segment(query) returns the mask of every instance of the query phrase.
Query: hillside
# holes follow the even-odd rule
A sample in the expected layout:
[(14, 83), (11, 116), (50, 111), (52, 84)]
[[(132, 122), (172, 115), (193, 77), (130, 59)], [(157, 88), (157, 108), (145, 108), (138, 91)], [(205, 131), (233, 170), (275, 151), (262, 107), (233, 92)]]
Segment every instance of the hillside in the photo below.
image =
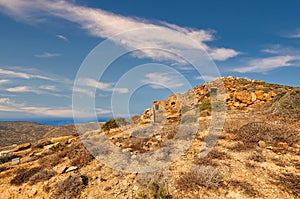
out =
[[(272, 198), (285, 199), (300, 198), (300, 105), (299, 101), (300, 95), (299, 88), (270, 84), (261, 81), (227, 77), (194, 88), (183, 94), (172, 95), (168, 99), (160, 101), (154, 101), (151, 108), (145, 110), (140, 118), (135, 117), (133, 121), (124, 122), (124, 126), (104, 131), (94, 128), (81, 135), (60, 136), (53, 138), (48, 128), (31, 123), (23, 124), (22, 132), (26, 132), (31, 126), (35, 126), (37, 131), (31, 130), (31, 134), (37, 133), (43, 140), (33, 141), (30, 147), (14, 151), (13, 156), (21, 158), (21, 163), (14, 165), (9, 161), (0, 165), (0, 198), (114, 198), (251, 198)], [(136, 171), (139, 165), (128, 168), (123, 166), (126, 164), (133, 165), (140, 155), (152, 153), (158, 159), (163, 161), (168, 160), (167, 154), (175, 151), (175, 147), (158, 155), (154, 152), (170, 145), (172, 139), (178, 139), (179, 143), (185, 143), (186, 138), (179, 132), (179, 127), (186, 133), (197, 127), (197, 132), (193, 135), (191, 145), (180, 156), (169, 163), (162, 169), (152, 172), (145, 173)], [(109, 148), (100, 148), (105, 136), (111, 145), (127, 155), (128, 160), (117, 159), (112, 169), (108, 164), (112, 161), (114, 152)], [(226, 111), (224, 125), (218, 134), (209, 134), (214, 116), (218, 117), (224, 111)], [(211, 93), (218, 88), (217, 92), (221, 92), (220, 87), (220, 80), (224, 86), (224, 92), (220, 99)], [(11, 132), (14, 128), (7, 124), (5, 128)], [(217, 141), (209, 151), (208, 148), (213, 141)], [(85, 147), (91, 150), (95, 157), (91, 155)], [(122, 172), (114, 168), (118, 167), (123, 168)], [(224, 104), (220, 100), (223, 96)]]
[(56, 137), (57, 136), (71, 135), (76, 132), (73, 125), (56, 126), (52, 126), (44, 125), (33, 122), (0, 122), (0, 147), (9, 146), (15, 144), (20, 144), (28, 142), (34, 142), (44, 138)]

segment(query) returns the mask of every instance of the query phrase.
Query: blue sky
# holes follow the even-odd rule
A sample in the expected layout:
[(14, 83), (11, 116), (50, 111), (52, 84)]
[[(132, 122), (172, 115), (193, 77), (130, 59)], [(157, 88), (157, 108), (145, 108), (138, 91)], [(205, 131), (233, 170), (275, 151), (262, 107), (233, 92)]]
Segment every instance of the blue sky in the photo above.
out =
[[(46, 0), (0, 0), (0, 72), (0, 120), (13, 119), (53, 117), (72, 117), (72, 96), (74, 81), (79, 70), (90, 53), (98, 44), (116, 35), (130, 31), (136, 34), (121, 35), (120, 40), (115, 40), (116, 45), (129, 49), (137, 49), (149, 46), (153, 46), (159, 49), (169, 49), (173, 52), (180, 53), (187, 47), (194, 46), (178, 40), (171, 46), (166, 40), (176, 39), (177, 32), (195, 41), (195, 45), (204, 49), (218, 68), (222, 76), (230, 75), (255, 79), (261, 79), (268, 82), (296, 86), (300, 86), (300, 81), (298, 77), (300, 73), (300, 2), (295, 0), (285, 1), (240, 1), (236, 0), (228, 1), (148, 1), (118, 0), (100, 1), (74, 0), (70, 1)], [(183, 75), (189, 82), (190, 86), (195, 86), (204, 82), (203, 77), (195, 71), (189, 69), (189, 65), (177, 57), (160, 50), (141, 50), (121, 56), (110, 65), (101, 78), (83, 80), (85, 88), (75, 91), (83, 95), (83, 99), (95, 99), (95, 110), (99, 117), (111, 117), (114, 107), (125, 107), (130, 109), (127, 113), (125, 109), (120, 111), (119, 116), (139, 114), (155, 99), (164, 99), (173, 92), (181, 92), (188, 88), (179, 75)], [(137, 66), (146, 65), (144, 71), (134, 76), (129, 75), (132, 85), (141, 85), (136, 91), (130, 95), (126, 86), (118, 84), (119, 79)], [(162, 30), (159, 37), (167, 39), (159, 40), (158, 36), (148, 31), (133, 31), (145, 27), (158, 28)], [(77, 109), (78, 113), (85, 117), (90, 117), (86, 111)], [(120, 103), (112, 104), (112, 95), (119, 99)], [(122, 96), (131, 100), (123, 104)], [(93, 63), (101, 65), (101, 57)], [(167, 71), (159, 64), (170, 66)]]

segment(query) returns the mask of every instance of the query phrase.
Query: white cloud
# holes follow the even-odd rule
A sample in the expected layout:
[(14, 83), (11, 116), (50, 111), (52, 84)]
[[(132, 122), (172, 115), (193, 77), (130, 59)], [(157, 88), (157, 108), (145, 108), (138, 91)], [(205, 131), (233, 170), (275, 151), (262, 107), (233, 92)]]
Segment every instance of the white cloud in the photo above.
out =
[(146, 84), (150, 86), (155, 89), (166, 88), (170, 88), (168, 89), (174, 88), (178, 88), (184, 86), (184, 83), (180, 81), (180, 78), (176, 77), (176, 75), (168, 73), (148, 73), (147, 75), (146, 73), (144, 80), (143, 78), (142, 83)]
[(249, 72), (265, 72), (278, 68), (283, 67), (294, 66), (291, 62), (296, 60), (300, 60), (300, 57), (286, 55), (284, 56), (274, 56), (265, 58), (261, 58), (250, 60), (248, 64), (243, 67), (238, 67), (233, 69), (234, 72), (244, 73)]
[(240, 52), (238, 52), (232, 49), (220, 48), (216, 48), (218, 49), (213, 49), (209, 50), (210, 52), (211, 57), (216, 60), (223, 61), (228, 60), (226, 59), (234, 57), (240, 54)]
[(12, 103), (10, 99), (8, 98), (0, 98), (0, 104), (11, 104)]
[(54, 86), (48, 85), (43, 85), (39, 87), (40, 89), (52, 91), (56, 91), (58, 89)]
[(0, 85), (5, 84), (10, 82), (10, 80), (7, 80), (3, 79), (5, 80), (0, 80)]
[[(216, 60), (225, 60), (238, 55), (240, 53), (232, 49), (224, 48), (211, 48), (204, 42), (214, 40), (213, 31), (200, 30), (182, 27), (164, 22), (159, 22), (155, 23), (147, 21), (143, 19), (126, 17), (115, 14), (99, 9), (80, 6), (66, 1), (56, 0), (50, 1), (28, 0), (0, 0), (0, 6), (4, 7), (7, 14), (22, 20), (27, 20), (31, 22), (35, 19), (40, 18), (40, 15), (46, 15), (55, 16), (78, 24), (92, 35), (97, 37), (108, 38), (126, 31), (135, 30), (139, 29), (139, 32), (129, 32), (119, 40), (114, 41), (130, 49), (134, 48), (141, 49), (142, 53), (138, 56), (149, 57), (156, 60), (182, 60), (177, 57), (168, 53), (158, 53), (152, 50), (143, 50), (143, 48), (150, 47), (157, 49), (167, 49), (176, 54), (180, 54), (187, 49), (201, 48), (206, 50)], [(183, 41), (178, 31), (194, 40), (190, 42)]]
[(25, 86), (19, 86), (15, 87), (8, 88), (5, 90), (9, 92), (22, 93), (27, 93), (25, 92), (41, 94), (41, 92), (37, 90), (32, 89), (31, 87)]
[(212, 76), (203, 75), (195, 77), (195, 79), (199, 80), (208, 81), (206, 82), (211, 81), (215, 79), (219, 77), (217, 76)]
[(34, 55), (35, 57), (40, 58), (49, 58), (61, 56), (61, 54), (57, 53), (53, 53), (45, 52), (41, 54), (38, 54)]
[(67, 37), (63, 35), (59, 34), (57, 35), (56, 36), (56, 37), (65, 41), (69, 41)]
[(50, 80), (54, 80), (53, 78), (37, 74), (33, 74), (22, 72), (11, 70), (4, 69), (0, 69), (0, 76), (2, 75), (8, 77), (6, 76), (13, 77), (14, 77), (26, 79), (39, 79)]
[[(81, 87), (82, 86), (87, 86), (91, 88), (97, 88), (98, 90), (111, 92), (124, 93), (128, 93), (128, 89), (126, 88), (116, 88), (114, 87), (114, 83), (110, 83), (100, 82), (93, 79), (87, 78), (83, 79), (79, 79), (78, 81)], [(89, 91), (87, 87), (87, 89), (81, 88), (77, 88), (77, 92), (87, 93), (91, 94), (92, 92), (89, 88)]]
[(300, 38), (300, 29), (298, 29), (293, 33), (287, 34), (286, 37), (289, 38), (293, 38), (291, 39), (295, 38), (294, 39)]

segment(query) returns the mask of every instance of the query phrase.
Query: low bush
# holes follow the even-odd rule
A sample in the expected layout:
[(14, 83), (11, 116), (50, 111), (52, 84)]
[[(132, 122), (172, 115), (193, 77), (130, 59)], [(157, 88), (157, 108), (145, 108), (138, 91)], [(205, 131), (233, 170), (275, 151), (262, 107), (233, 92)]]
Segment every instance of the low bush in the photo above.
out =
[(199, 106), (199, 110), (200, 114), (201, 112), (206, 110), (211, 111), (212, 110), (212, 106), (210, 100), (207, 99), (203, 101)]
[(49, 149), (52, 151), (56, 151), (54, 152), (58, 151), (61, 151), (66, 145), (59, 142), (59, 143), (52, 145)]
[(77, 175), (79, 176), (70, 176), (64, 180), (57, 183), (56, 183), (54, 192), (52, 193), (50, 198), (55, 199), (66, 199), (77, 198), (85, 188), (87, 184), (87, 176), (81, 176)]
[(221, 174), (218, 170), (211, 166), (205, 166), (201, 165), (194, 168), (190, 171), (186, 173), (181, 173), (181, 175), (177, 181), (175, 183), (177, 188), (183, 191), (192, 191), (198, 189), (199, 187), (203, 187), (211, 189), (216, 189), (220, 186), (222, 185), (222, 179), (223, 179)]
[(266, 162), (266, 157), (262, 154), (261, 150), (260, 152), (254, 152), (256, 151), (252, 152), (251, 154), (248, 158), (248, 159), (258, 162)]
[(19, 169), (16, 171), (16, 175), (10, 182), (10, 184), (15, 185), (22, 185), (24, 183), (28, 182), (31, 177), (40, 171), (41, 171), (42, 168), (40, 167), (35, 167), (30, 169), (26, 168), (23, 168)]
[(40, 171), (32, 176), (31, 178), (30, 176), (29, 183), (30, 184), (32, 185), (37, 183), (39, 182), (42, 182), (48, 180), (57, 174), (55, 171), (51, 170), (44, 170)]
[(109, 131), (110, 129), (117, 128), (120, 126), (128, 124), (128, 120), (127, 122), (125, 118), (117, 118), (115, 119), (111, 119), (107, 121), (104, 125), (102, 125), (101, 129), (104, 131)]

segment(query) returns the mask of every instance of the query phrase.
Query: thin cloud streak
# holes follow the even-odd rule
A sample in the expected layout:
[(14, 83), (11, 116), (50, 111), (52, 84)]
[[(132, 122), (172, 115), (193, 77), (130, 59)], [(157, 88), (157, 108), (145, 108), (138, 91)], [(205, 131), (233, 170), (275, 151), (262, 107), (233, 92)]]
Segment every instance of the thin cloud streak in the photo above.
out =
[(45, 76), (37, 74), (33, 74), (22, 72), (11, 70), (4, 69), (0, 69), (0, 76), (3, 75), (7, 77), (7, 76), (12, 77), (14, 77), (26, 79), (38, 79), (49, 80), (54, 81), (54, 79), (50, 77)]
[(65, 36), (60, 34), (58, 35), (56, 35), (56, 37), (67, 42), (70, 40)]
[(291, 62), (298, 60), (300, 60), (300, 57), (286, 55), (284, 56), (276, 56), (264, 58), (254, 59), (250, 61), (245, 66), (241, 67), (234, 68), (232, 71), (235, 72), (243, 73), (252, 72), (267, 72), (278, 68), (285, 67), (296, 66)]
[(49, 58), (58, 57), (62, 55), (58, 53), (53, 53), (45, 52), (41, 54), (38, 54), (34, 55), (35, 57), (40, 58)]

